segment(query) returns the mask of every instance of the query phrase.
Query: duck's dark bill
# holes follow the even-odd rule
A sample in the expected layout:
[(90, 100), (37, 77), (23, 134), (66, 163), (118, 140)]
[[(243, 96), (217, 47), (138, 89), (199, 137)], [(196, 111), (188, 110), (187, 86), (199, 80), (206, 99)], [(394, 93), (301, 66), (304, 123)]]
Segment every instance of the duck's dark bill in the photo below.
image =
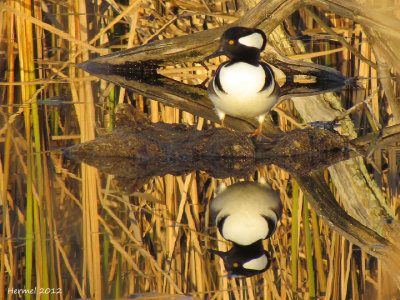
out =
[(223, 51), (222, 51), (219, 49), (212, 54), (206, 57), (202, 60), (203, 62), (208, 60), (212, 58), (214, 58), (220, 56), (224, 54)]

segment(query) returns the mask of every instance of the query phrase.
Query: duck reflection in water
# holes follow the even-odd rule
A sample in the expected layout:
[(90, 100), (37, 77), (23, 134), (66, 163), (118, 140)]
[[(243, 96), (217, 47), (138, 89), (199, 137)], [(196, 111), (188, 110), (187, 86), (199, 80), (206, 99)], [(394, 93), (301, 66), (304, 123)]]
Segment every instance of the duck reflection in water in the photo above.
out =
[(271, 261), (269, 254), (263, 249), (262, 241), (270, 237), (275, 231), (278, 222), (282, 213), (282, 203), (277, 193), (261, 178), (260, 183), (252, 182), (240, 182), (228, 187), (222, 183), (218, 190), (217, 196), (212, 202), (210, 206), (211, 216), (223, 237), (233, 243), (233, 247), (227, 252), (212, 250), (210, 252), (219, 255), (224, 261), (225, 267), (230, 276), (251, 276), (262, 273), (269, 268)]

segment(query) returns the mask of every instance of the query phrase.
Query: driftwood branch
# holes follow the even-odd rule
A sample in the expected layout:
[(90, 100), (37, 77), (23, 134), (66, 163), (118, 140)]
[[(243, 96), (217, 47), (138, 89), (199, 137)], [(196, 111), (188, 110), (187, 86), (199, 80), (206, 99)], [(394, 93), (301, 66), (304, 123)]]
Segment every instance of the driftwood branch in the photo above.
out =
[(373, 230), (367, 227), (352, 217), (341, 208), (333, 196), (329, 187), (324, 180), (323, 172), (317, 171), (313, 171), (307, 176), (299, 176), (296, 174), (293, 175), (313, 208), (320, 217), (322, 217), (327, 224), (333, 227), (333, 229), (366, 252), (382, 260), (386, 266), (392, 273), (394, 279), (399, 280), (400, 272), (400, 259), (398, 259), (398, 254), (400, 250), (400, 246), (398, 241), (400, 231), (398, 223), (389, 218), (382, 221), (386, 237), (383, 237)]

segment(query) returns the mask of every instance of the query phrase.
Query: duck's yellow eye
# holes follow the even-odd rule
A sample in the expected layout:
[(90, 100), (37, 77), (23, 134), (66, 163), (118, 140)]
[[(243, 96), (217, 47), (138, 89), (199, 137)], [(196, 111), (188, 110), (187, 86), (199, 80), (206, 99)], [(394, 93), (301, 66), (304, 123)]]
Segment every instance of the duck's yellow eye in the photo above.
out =
[(237, 268), (239, 265), (239, 263), (235, 262), (234, 264), (233, 262), (233, 267)]
[(228, 44), (230, 45), (234, 45), (235, 41), (234, 43), (234, 40), (229, 40)]

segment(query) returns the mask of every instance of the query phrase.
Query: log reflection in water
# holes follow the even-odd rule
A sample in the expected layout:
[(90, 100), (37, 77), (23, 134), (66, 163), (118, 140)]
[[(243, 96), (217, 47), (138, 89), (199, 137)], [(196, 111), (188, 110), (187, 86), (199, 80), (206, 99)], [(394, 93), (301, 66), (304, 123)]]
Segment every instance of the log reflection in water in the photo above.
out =
[[(279, 135), (270, 143), (255, 144), (247, 135), (226, 129), (212, 129), (200, 131), (181, 125), (158, 123), (154, 125), (128, 105), (122, 105), (117, 116), (118, 128), (104, 136), (88, 142), (68, 148), (63, 152), (69, 156), (91, 164), (108, 173), (116, 175), (120, 185), (129, 184), (123, 188), (127, 192), (132, 192), (152, 176), (161, 176), (167, 174), (177, 175), (195, 170), (202, 170), (215, 177), (224, 178), (233, 176), (238, 177), (245, 177), (254, 172), (254, 168), (264, 163), (274, 164), (290, 172), (297, 181), (318, 214), (335, 230), (368, 253), (384, 260), (398, 250), (397, 246), (371, 229), (365, 226), (344, 211), (334, 198), (319, 169), (360, 154), (350, 150), (356, 148), (348, 139), (328, 130), (316, 128), (309, 128), (302, 130), (296, 130)], [(388, 235), (397, 236), (398, 228), (384, 215), (381, 222), (387, 222)]]

